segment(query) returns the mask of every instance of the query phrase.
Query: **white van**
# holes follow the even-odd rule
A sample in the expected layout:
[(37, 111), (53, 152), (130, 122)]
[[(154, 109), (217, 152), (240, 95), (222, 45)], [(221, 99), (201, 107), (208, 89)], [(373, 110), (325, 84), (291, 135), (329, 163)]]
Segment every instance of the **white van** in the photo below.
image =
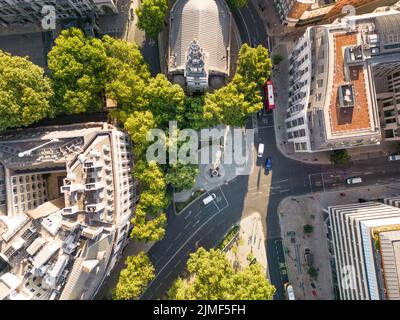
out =
[(400, 160), (400, 155), (392, 155), (388, 157), (389, 161), (393, 161)]
[(295, 297), (293, 288), (291, 284), (287, 283), (285, 285), (286, 295), (288, 300), (296, 300)]
[(213, 201), (216, 197), (216, 196), (214, 193), (210, 195), (204, 199), (203, 198), (203, 203), (206, 205)]
[(258, 157), (263, 157), (264, 151), (264, 144), (260, 143), (258, 149)]
[(355, 184), (362, 183), (362, 178), (360, 177), (357, 177), (353, 178), (349, 178), (346, 180), (347, 184)]

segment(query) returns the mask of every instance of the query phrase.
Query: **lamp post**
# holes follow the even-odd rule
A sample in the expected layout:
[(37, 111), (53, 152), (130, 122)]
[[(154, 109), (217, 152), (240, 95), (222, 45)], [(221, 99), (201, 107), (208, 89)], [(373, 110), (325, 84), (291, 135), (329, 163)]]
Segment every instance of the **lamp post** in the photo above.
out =
[(41, 148), (47, 145), (55, 142), (59, 142), (59, 139), (55, 138), (43, 144), (28, 150), (18, 153), (18, 157), (30, 156), (32, 152), (33, 151)]

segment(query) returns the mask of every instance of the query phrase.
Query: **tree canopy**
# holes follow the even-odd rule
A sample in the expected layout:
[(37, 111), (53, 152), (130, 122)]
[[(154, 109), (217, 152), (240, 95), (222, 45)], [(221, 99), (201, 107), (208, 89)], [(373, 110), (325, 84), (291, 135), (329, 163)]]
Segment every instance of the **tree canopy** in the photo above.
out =
[(237, 127), (240, 127), (245, 125), (250, 114), (259, 110), (260, 109), (259, 105), (255, 105), (248, 101), (246, 101), (246, 97), (244, 93), (240, 92), (237, 86), (232, 82), (225, 86), (211, 93), (207, 93), (205, 97), (204, 114), (204, 118), (214, 125), (220, 124), (220, 123)]
[(203, 248), (199, 248), (196, 252), (191, 254), (187, 264), (187, 269), (190, 274), (190, 280), (179, 278), (173, 285), (168, 293), (170, 299), (185, 300), (232, 300), (236, 299), (247, 300), (271, 300), (275, 292), (275, 288), (270, 284), (261, 268), (260, 264), (254, 264), (238, 272), (233, 269), (224, 252), (214, 249), (208, 251)]
[(232, 10), (233, 9), (237, 9), (242, 7), (246, 5), (248, 1), (249, 0), (228, 0), (228, 3)]
[(166, 176), (166, 181), (174, 187), (177, 192), (185, 190), (189, 190), (195, 185), (197, 174), (198, 176), (199, 170), (198, 165), (184, 165), (178, 162), (177, 164), (171, 165), (168, 172)]
[(253, 82), (257, 84), (261, 87), (269, 77), (271, 73), (272, 64), (270, 59), (268, 49), (260, 45), (255, 48), (250, 47), (248, 44), (243, 44), (239, 52), (239, 57), (237, 63), (237, 73), (241, 75), (245, 80), (247, 82)]
[(106, 69), (107, 53), (101, 40), (94, 38), (87, 38), (80, 29), (72, 28), (62, 31), (55, 41), (55, 44), (48, 55), (48, 65), (51, 73), (55, 94), (54, 104), (59, 112), (64, 112), (69, 114), (97, 110), (101, 108), (101, 94), (104, 88), (104, 84), (106, 76)]
[(163, 29), (164, 21), (165, 16), (168, 10), (168, 0), (142, 0), (140, 7), (136, 9), (136, 14), (138, 17), (138, 21), (137, 26), (142, 30), (146, 32), (151, 38), (156, 39), (158, 35)]
[(27, 126), (43, 118), (54, 114), (49, 102), (53, 95), (50, 81), (44, 74), (43, 69), (35, 65), (25, 58), (11, 55), (0, 50), (0, 131), (14, 127)]
[(140, 252), (137, 256), (128, 256), (125, 262), (126, 268), (122, 270), (120, 274), (118, 283), (115, 289), (113, 298), (116, 300), (131, 300), (138, 299), (145, 290), (150, 281), (155, 277), (155, 270), (151, 262), (147, 256), (144, 252)]
[(132, 220), (133, 228), (130, 236), (134, 239), (141, 241), (149, 242), (154, 241), (159, 241), (164, 237), (165, 233), (165, 229), (167, 220), (165, 214), (163, 213), (158, 214), (158, 216), (154, 217), (147, 215), (144, 209), (140, 203), (136, 208), (135, 214)]

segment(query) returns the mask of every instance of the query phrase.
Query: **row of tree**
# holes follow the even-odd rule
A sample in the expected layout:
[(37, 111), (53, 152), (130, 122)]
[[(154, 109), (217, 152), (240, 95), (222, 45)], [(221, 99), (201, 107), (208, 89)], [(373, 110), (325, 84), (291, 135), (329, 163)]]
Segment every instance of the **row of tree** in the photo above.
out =
[[(227, 258), (225, 253), (217, 249), (212, 249), (208, 251), (203, 248), (199, 248), (196, 252), (192, 253), (187, 263), (187, 269), (190, 275), (185, 278), (178, 278), (174, 283), (168, 292), (168, 298), (174, 300), (271, 300), (276, 290), (269, 282), (261, 266), (257, 263), (252, 264), (241, 271), (235, 270)], [(145, 290), (149, 283), (155, 277), (154, 268), (147, 256), (143, 252), (134, 257), (128, 257), (126, 261), (126, 268), (121, 272), (118, 284), (114, 292), (113, 298), (120, 300), (129, 300), (138, 299)]]

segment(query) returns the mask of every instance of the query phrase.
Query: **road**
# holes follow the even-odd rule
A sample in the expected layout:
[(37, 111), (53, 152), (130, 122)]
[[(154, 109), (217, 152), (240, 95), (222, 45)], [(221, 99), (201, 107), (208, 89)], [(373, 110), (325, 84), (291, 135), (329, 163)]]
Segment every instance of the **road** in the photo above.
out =
[[(345, 168), (336, 168), (330, 165), (313, 165), (300, 162), (284, 157), (277, 148), (276, 144), (273, 119), (272, 115), (265, 115), (254, 122), (250, 121), (249, 126), (257, 126), (254, 149), (256, 153), (258, 142), (265, 143), (265, 156), (272, 157), (272, 172), (266, 177), (261, 166), (264, 162), (264, 158), (255, 163), (255, 169), (249, 176), (239, 176), (228, 183), (211, 191), (217, 195), (217, 200), (206, 206), (201, 201), (207, 195), (197, 200), (178, 216), (168, 210), (168, 225), (165, 237), (151, 248), (148, 253), (150, 258), (156, 269), (156, 276), (140, 299), (159, 299), (164, 297), (166, 292), (176, 278), (184, 272), (186, 263), (190, 253), (200, 246), (207, 248), (215, 247), (223, 238), (232, 226), (245, 216), (257, 211), (265, 217), (264, 226), (266, 230), (266, 245), (269, 275), (271, 282), (278, 289), (274, 299), (283, 299), (283, 284), (287, 279), (282, 269), (284, 262), (284, 256), (282, 250), (279, 220), (277, 209), (279, 204), (285, 197), (301, 195), (314, 192), (334, 190), (344, 190), (357, 186), (349, 186), (343, 181), (350, 176), (363, 176), (364, 180), (363, 185), (385, 184), (400, 178), (400, 166), (385, 159), (378, 159), (356, 162)], [(249, 43), (254, 46), (258, 44), (268, 45), (269, 42), (265, 30), (259, 27), (262, 23), (250, 1), (248, 6), (233, 14), (240, 31), (243, 41)], [(113, 273), (121, 271), (115, 269)]]

